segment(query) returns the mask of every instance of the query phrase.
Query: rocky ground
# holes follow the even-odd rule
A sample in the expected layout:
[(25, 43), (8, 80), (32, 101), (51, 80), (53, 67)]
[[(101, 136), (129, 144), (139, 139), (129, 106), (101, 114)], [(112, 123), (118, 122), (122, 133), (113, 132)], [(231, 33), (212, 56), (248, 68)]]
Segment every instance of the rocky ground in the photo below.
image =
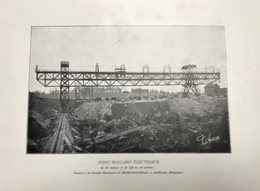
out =
[[(69, 122), (74, 139), (74, 149), (70, 152), (91, 153), (173, 153), (194, 152), (192, 153), (226, 152), (230, 152), (228, 106), (227, 99), (223, 98), (216, 98), (203, 96), (192, 98), (175, 98), (159, 100), (116, 100), (86, 101), (74, 101), (70, 102), (70, 109), (68, 117)], [(59, 104), (58, 100), (51, 100), (38, 98), (30, 96), (28, 138), (28, 152), (41, 152), (41, 144), (52, 131), (59, 116), (60, 112)], [(104, 142), (100, 142), (99, 139), (104, 139)]]

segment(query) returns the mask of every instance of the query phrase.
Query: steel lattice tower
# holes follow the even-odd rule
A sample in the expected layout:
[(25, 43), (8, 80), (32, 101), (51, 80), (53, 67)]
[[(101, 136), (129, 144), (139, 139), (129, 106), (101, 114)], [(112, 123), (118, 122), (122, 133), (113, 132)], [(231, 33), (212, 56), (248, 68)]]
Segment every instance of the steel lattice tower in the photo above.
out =
[(61, 62), (60, 79), (60, 98), (61, 106), (64, 112), (68, 111), (67, 110), (68, 105), (69, 101), (69, 87), (70, 89), (69, 80), (69, 62), (67, 61), (63, 61)]

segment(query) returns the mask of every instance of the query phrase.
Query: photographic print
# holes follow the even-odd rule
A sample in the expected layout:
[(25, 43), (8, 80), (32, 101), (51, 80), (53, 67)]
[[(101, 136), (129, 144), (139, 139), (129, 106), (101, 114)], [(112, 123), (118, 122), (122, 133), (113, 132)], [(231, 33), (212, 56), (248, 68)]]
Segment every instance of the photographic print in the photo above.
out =
[(28, 124), (27, 139), (27, 153), (61, 153), (65, 154), (76, 153), (86, 154), (105, 153), (231, 153), (229, 123), (228, 100), (227, 66), (225, 38), (225, 31), (223, 26), (150, 26), (35, 26), (31, 28), (31, 42), (29, 88)]

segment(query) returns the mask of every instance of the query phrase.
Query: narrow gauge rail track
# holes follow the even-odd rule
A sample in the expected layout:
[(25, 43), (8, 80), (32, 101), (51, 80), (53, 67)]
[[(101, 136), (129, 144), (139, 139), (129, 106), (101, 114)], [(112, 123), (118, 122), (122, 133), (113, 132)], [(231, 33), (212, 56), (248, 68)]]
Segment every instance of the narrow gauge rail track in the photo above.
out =
[(59, 120), (57, 127), (55, 128), (53, 133), (49, 136), (46, 142), (43, 146), (43, 153), (63, 153), (64, 151), (65, 144), (71, 149), (74, 142), (73, 137), (70, 130), (69, 125), (67, 118), (67, 114), (66, 113), (62, 113)]

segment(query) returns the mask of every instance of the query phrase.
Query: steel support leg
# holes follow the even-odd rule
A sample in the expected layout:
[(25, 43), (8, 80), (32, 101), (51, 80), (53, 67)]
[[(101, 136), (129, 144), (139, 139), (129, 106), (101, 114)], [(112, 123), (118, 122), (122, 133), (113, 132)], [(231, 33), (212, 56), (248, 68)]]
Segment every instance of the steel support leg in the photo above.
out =
[(63, 112), (67, 112), (68, 108), (69, 100), (69, 66), (68, 62), (61, 61), (61, 74), (60, 91), (60, 99), (61, 107)]
[(197, 97), (199, 94), (199, 92), (197, 88), (197, 84), (195, 82), (196, 80), (194, 74), (192, 72), (188, 72), (190, 73), (187, 73), (185, 81), (185, 84), (183, 86), (183, 93), (182, 97), (184, 98), (185, 97), (189, 97), (189, 95), (190, 89)]

